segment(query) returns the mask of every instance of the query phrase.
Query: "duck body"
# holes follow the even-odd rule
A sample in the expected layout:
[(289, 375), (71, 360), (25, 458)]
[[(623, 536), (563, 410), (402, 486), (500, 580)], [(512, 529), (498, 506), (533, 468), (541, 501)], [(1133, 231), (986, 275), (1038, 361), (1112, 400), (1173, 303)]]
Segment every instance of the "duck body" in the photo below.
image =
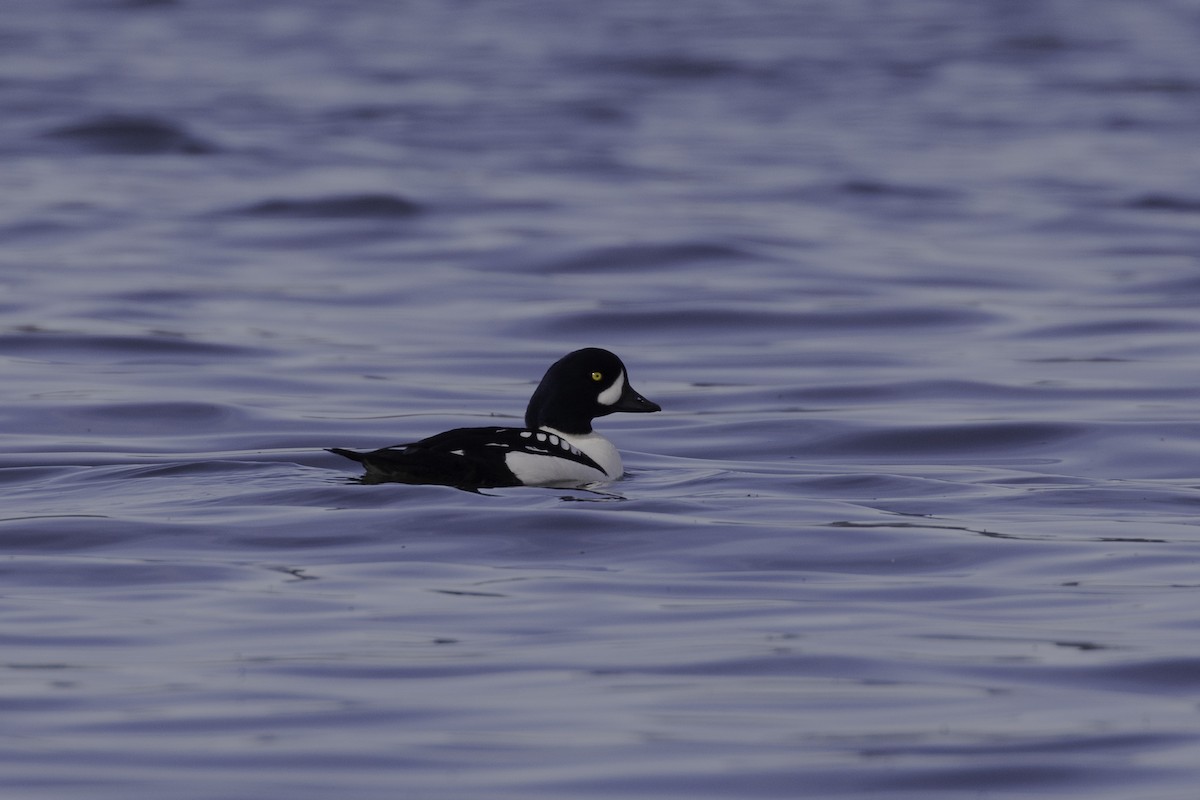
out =
[(470, 490), (510, 486), (569, 486), (611, 481), (623, 476), (621, 457), (613, 444), (592, 429), (592, 419), (615, 412), (651, 412), (661, 410), (659, 405), (647, 400), (631, 388), (624, 365), (614, 354), (598, 348), (587, 348), (568, 354), (549, 368), (531, 399), (525, 415), (525, 427), (478, 427), (453, 429), (416, 442), (362, 452), (333, 447), (330, 451), (363, 464), (365, 483), (391, 482), (447, 485)]

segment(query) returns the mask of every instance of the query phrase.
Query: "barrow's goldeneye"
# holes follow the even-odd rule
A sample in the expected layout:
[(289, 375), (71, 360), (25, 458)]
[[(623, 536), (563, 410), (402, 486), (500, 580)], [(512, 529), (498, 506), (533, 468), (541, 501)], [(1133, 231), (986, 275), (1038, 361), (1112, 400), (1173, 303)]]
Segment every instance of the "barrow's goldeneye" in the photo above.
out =
[(392, 446), (365, 453), (334, 447), (329, 451), (361, 463), (366, 471), (362, 481), (369, 483), (391, 482), (446, 485), (470, 490), (506, 486), (574, 486), (617, 479), (624, 473), (621, 458), (615, 447), (592, 429), (592, 419), (615, 412), (656, 412), (662, 407), (644, 398), (631, 387), (625, 366), (615, 354), (601, 348), (584, 348), (564, 356), (550, 367), (532, 396), (525, 415), (525, 428), (497, 427), (456, 428), (413, 443)]

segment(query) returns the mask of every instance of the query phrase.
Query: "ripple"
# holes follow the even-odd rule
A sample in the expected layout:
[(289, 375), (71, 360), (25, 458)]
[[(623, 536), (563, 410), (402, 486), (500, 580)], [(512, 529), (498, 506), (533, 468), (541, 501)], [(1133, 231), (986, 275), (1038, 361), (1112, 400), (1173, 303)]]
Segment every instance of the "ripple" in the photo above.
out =
[(597, 66), (607, 71), (615, 70), (638, 76), (671, 81), (701, 81), (740, 75), (753, 75), (761, 73), (748, 67), (745, 62), (676, 54), (662, 54), (647, 56), (599, 60)]
[(625, 308), (545, 317), (535, 323), (548, 334), (580, 337), (610, 330), (640, 334), (704, 335), (709, 339), (727, 334), (748, 334), (754, 332), (777, 331), (779, 336), (818, 335), (824, 333), (867, 332), (894, 329), (898, 332), (931, 329), (971, 328), (987, 324), (997, 319), (996, 315), (975, 309), (941, 307), (878, 309), (852, 309), (818, 312), (797, 309), (788, 310), (765, 304), (740, 306), (736, 304), (710, 305), (694, 302), (677, 306), (661, 305), (651, 308), (632, 310)]
[(117, 429), (129, 434), (139, 431), (147, 431), (170, 434), (184, 431), (193, 432), (226, 427), (229, 423), (241, 419), (242, 413), (230, 405), (210, 402), (159, 401), (92, 404), (78, 404), (58, 407), (54, 413), (58, 416), (85, 424), (101, 426), (110, 434)]
[(229, 580), (238, 570), (223, 564), (106, 558), (102, 557), (81, 558), (68, 555), (38, 556), (26, 556), (6, 559), (0, 566), (0, 576), (6, 585), (45, 586), (86, 586), (94, 588), (128, 588), (160, 585), (177, 586), (182, 584)]
[(1132, 338), (1150, 334), (1167, 333), (1194, 332), (1200, 330), (1200, 323), (1189, 320), (1147, 316), (1130, 318), (1079, 322), (1048, 326), (1022, 332), (1020, 336), (1024, 338), (1047, 339), (1085, 337), (1111, 337), (1115, 336)]
[(1051, 452), (1050, 447), (1068, 440), (1088, 435), (1089, 427), (1079, 424), (1044, 422), (999, 422), (993, 423), (898, 427), (842, 435), (821, 441), (816, 447), (821, 451), (832, 451), (848, 454), (911, 458), (956, 455), (974, 455), (982, 453), (1023, 454), (1032, 451)]
[(112, 115), (99, 117), (53, 129), (44, 134), (47, 138), (71, 142), (91, 152), (126, 155), (152, 155), (171, 154), (202, 155), (215, 153), (219, 150), (212, 144), (193, 135), (182, 126), (168, 121), (150, 117)]
[(233, 357), (248, 357), (263, 354), (261, 349), (199, 341), (175, 335), (92, 335), (81, 333), (68, 333), (38, 330), (0, 335), (0, 354), (38, 359), (50, 362), (99, 359), (104, 361), (128, 359), (136, 359), (140, 361), (167, 359), (171, 360), (222, 359)]
[(151, 534), (161, 532), (163, 528), (150, 525), (140, 525), (95, 514), (43, 514), (18, 516), (0, 519), (0, 538), (8, 551), (23, 553), (73, 553), (133, 542)]
[(712, 262), (727, 262), (736, 263), (759, 259), (751, 251), (729, 245), (701, 242), (674, 242), (669, 243), (632, 245), (598, 248), (581, 253), (567, 255), (541, 264), (533, 264), (531, 269), (547, 273), (597, 273), (620, 272), (631, 270), (685, 268), (699, 263)]
[(420, 214), (424, 210), (421, 205), (399, 196), (390, 194), (353, 194), (301, 199), (285, 198), (271, 199), (238, 209), (231, 213), (254, 217), (302, 219), (328, 218), (332, 219), (359, 218), (370, 219), (407, 218)]
[(1133, 199), (1127, 202), (1125, 206), (1132, 209), (1150, 211), (1184, 213), (1200, 213), (1200, 198), (1195, 197), (1156, 193), (1151, 193)]

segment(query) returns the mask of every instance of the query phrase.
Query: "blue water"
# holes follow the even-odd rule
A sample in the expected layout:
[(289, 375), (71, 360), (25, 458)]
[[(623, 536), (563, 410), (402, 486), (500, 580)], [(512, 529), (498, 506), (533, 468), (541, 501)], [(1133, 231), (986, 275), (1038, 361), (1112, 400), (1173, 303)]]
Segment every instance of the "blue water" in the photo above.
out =
[[(201, 0), (7, 0), (0, 16), (0, 394), (0, 780), (6, 799), (408, 798), (1054, 798), (1192, 800), (1200, 775), (1200, 63), (1200, 5), (1185, 0), (664, 2)], [(608, 416), (598, 426), (623, 450), (628, 476), (602, 491), (356, 485), (353, 466), (322, 448), (383, 446), (463, 425), (516, 424), (539, 376), (562, 353), (588, 344), (614, 349), (661, 414)]]

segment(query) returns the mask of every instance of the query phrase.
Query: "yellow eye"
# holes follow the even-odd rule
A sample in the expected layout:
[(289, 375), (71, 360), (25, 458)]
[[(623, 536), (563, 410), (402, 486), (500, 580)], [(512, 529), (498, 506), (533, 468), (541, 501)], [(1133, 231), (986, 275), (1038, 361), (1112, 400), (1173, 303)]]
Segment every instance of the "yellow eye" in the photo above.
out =
[(592, 372), (591, 377), (593, 381), (597, 382), (601, 381), (603, 376), (601, 372)]

